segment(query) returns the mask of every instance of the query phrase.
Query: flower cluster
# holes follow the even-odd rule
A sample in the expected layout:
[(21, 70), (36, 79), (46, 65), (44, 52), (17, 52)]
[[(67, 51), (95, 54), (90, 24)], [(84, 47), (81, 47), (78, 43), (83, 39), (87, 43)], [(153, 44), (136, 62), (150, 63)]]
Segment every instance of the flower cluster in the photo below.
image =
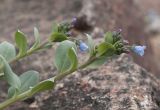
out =
[[(113, 45), (115, 49), (115, 54), (120, 55), (122, 53), (129, 53), (130, 50), (134, 52), (138, 55), (140, 56), (144, 56), (144, 53), (146, 52), (144, 52), (146, 48), (146, 46), (142, 46), (138, 45), (137, 46), (133, 45), (134, 46), (129, 46), (129, 44), (127, 40), (123, 40), (122, 38), (121, 31), (122, 33), (122, 29), (120, 29), (116, 32), (117, 31), (111, 32), (106, 33), (105, 37), (106, 41), (107, 42)], [(87, 51), (89, 47), (88, 46), (87, 44), (81, 41), (80, 41), (79, 45), (79, 49), (82, 51)], [(74, 21), (75, 23), (75, 20)]]

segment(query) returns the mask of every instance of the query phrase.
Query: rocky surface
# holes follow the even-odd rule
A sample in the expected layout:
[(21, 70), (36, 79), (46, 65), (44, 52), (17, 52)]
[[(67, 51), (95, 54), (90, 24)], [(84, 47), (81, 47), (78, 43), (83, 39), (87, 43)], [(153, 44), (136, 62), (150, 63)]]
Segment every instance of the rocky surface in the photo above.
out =
[[(96, 70), (88, 70), (80, 71), (64, 80), (58, 84), (56, 90), (47, 91), (43, 93), (36, 95), (30, 99), (22, 102), (18, 102), (7, 109), (8, 110), (79, 110), (160, 110), (160, 99), (159, 80), (146, 70), (134, 63), (131, 57), (126, 55), (123, 55), (118, 58), (114, 58), (107, 64)], [(49, 36), (53, 20), (60, 21), (66, 19), (70, 19), (74, 16), (84, 16), (85, 20), (94, 28), (90, 32), (97, 41), (106, 30), (116, 30), (122, 27), (123, 31), (124, 37), (132, 43), (137, 43), (146, 44), (148, 48), (145, 56), (140, 58), (134, 56), (135, 61), (145, 67), (147, 70), (156, 72), (157, 68), (153, 61), (152, 52), (148, 38), (144, 34), (144, 21), (140, 6), (138, 6), (136, 0), (111, 0), (113, 1), (105, 0), (36, 0), (0, 0), (0, 37), (1, 35), (0, 41), (8, 40), (8, 41), (12, 42), (14, 33), (18, 28), (27, 34), (30, 44), (33, 42), (33, 27), (35, 26), (39, 27), (41, 38), (44, 39)], [(52, 48), (52, 50), (41, 52), (37, 55), (33, 55), (22, 60), (13, 65), (16, 73), (20, 74), (27, 70), (32, 69), (39, 71), (41, 74), (41, 79), (45, 79), (54, 75), (55, 71), (52, 59), (54, 52)], [(0, 101), (4, 100), (6, 96), (5, 91), (7, 91), (5, 84), (1, 83), (1, 88), (0, 90), (1, 94)]]
[(158, 79), (141, 67), (133, 62), (131, 57), (124, 54), (119, 57), (111, 59), (107, 64), (98, 69), (94, 70), (85, 70), (77, 72), (60, 82), (59, 83), (54, 91), (50, 91), (42, 93), (42, 94), (35, 97), (37, 99), (29, 105), (28, 105), (32, 100), (31, 99), (27, 101), (28, 103), (23, 102), (23, 104), (18, 106), (15, 105), (7, 110), (25, 110), (23, 109), (30, 110), (160, 110), (160, 88), (159, 90), (160, 83)]
[[(160, 102), (160, 96), (159, 81), (144, 69), (134, 63), (133, 62), (130, 57), (129, 57), (125, 55), (121, 55), (118, 59), (114, 59), (112, 60), (106, 65), (98, 69), (99, 70), (82, 71), (64, 80), (61, 85), (58, 89), (52, 92), (50, 97), (43, 101), (43, 105), (40, 106), (41, 110), (54, 110), (52, 109), (59, 110), (159, 110), (160, 108), (159, 104)], [(50, 105), (51, 106), (46, 106), (46, 105)]]

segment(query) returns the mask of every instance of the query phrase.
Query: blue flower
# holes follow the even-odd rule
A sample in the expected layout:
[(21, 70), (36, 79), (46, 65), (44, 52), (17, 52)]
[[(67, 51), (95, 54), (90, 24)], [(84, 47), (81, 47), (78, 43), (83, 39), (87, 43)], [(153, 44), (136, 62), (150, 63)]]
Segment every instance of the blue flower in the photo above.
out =
[(144, 50), (146, 49), (146, 46), (133, 46), (132, 49), (135, 53), (141, 56), (145, 55), (144, 54)]
[(88, 45), (81, 41), (79, 45), (79, 49), (82, 51), (87, 51), (89, 47), (88, 46)]

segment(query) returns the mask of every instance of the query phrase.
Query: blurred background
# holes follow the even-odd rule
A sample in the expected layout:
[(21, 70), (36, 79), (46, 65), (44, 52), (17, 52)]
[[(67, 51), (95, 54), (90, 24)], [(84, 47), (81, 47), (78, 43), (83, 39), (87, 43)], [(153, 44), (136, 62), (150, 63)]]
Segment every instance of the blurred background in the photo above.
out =
[[(102, 34), (107, 31), (114, 31), (122, 28), (123, 37), (131, 43), (146, 45), (147, 47), (146, 53), (143, 58), (132, 53), (129, 55), (132, 55), (135, 62), (143, 67), (160, 78), (160, 6), (160, 0), (0, 0), (0, 40), (1, 42), (5, 40), (14, 43), (14, 32), (19, 29), (26, 34), (31, 45), (33, 42), (33, 29), (35, 26), (39, 29), (42, 40), (47, 38), (50, 34), (53, 21), (59, 22), (65, 20), (70, 20), (74, 17), (79, 17), (80, 21), (81, 21), (78, 28), (81, 31), (87, 31), (93, 35), (95, 39), (102, 37)], [(21, 73), (29, 69), (34, 69), (43, 73), (50, 73), (55, 71), (52, 60), (49, 60), (52, 58), (53, 51), (43, 52), (24, 59), (12, 66), (16, 69), (16, 73)], [(43, 74), (41, 76), (43, 80), (49, 75)], [(0, 102), (6, 95), (4, 92), (4, 97), (0, 98)], [(3, 91), (7, 91), (7, 89), (3, 87)]]

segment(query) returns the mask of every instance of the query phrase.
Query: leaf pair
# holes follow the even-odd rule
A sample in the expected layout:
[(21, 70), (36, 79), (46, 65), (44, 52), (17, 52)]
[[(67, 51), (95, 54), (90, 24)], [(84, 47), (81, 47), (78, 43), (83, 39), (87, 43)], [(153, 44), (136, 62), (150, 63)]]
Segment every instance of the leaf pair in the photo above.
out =
[(21, 86), (19, 87), (18, 91), (12, 86), (9, 88), (8, 93), (8, 98), (10, 98), (14, 96), (15, 95), (21, 94), (22, 93), (30, 89), (36, 85), (39, 81), (39, 73), (35, 71), (31, 70), (32, 71), (28, 71), (22, 74), (22, 76), (21, 74), (19, 78), (21, 82)]
[(21, 82), (19, 78), (12, 70), (10, 66), (3, 56), (0, 55), (0, 63), (3, 68), (4, 77), (6, 81), (7, 81), (10, 86), (11, 87), (13, 88), (9, 90), (14, 92), (11, 93), (11, 92), (8, 93), (14, 95), (16, 92), (17, 91), (19, 90), (21, 86)]
[[(71, 71), (76, 69), (78, 64), (78, 62), (76, 52), (76, 46), (73, 42), (66, 40), (62, 42), (61, 42), (56, 51), (55, 58), (55, 64), (59, 73), (63, 73), (67, 71)], [(43, 81), (36, 85), (32, 88), (31, 87), (31, 91), (30, 91), (32, 95), (39, 92), (51, 89), (55, 86), (55, 83), (54, 78), (53, 78)]]
[[(6, 60), (7, 59), (8, 59), (8, 56), (6, 57), (7, 54), (6, 53), (3, 57), (1, 54), (0, 57), (0, 63), (3, 68), (4, 77), (6, 81), (7, 81), (10, 86), (9, 90), (8, 91), (8, 97), (11, 98), (12, 96), (20, 94), (28, 90), (29, 90), (29, 88), (34, 86), (34, 85), (38, 83), (39, 79), (39, 77), (38, 72), (34, 71), (29, 71), (24, 73), (19, 77), (13, 72), (10, 66)], [(4, 56), (5, 56), (6, 58), (5, 60)], [(11, 58), (10, 56), (9, 58)]]
[(88, 43), (90, 55), (91, 57), (94, 56), (98, 58), (88, 66), (86, 67), (91, 68), (96, 68), (105, 63), (107, 59), (107, 57), (113, 55), (115, 51), (115, 49), (113, 45), (112, 46), (113, 40), (113, 36), (111, 32), (107, 32), (105, 36), (105, 42), (103, 42), (96, 46), (96, 47), (95, 49), (95, 45), (91, 36), (87, 34), (86, 35), (88, 38)]
[(21, 84), (21, 82), (18, 76), (14, 73), (10, 67), (10, 66), (3, 56), (0, 55), (0, 60), (3, 67), (4, 76), (10, 86), (11, 86), (18, 90), (20, 88)]

